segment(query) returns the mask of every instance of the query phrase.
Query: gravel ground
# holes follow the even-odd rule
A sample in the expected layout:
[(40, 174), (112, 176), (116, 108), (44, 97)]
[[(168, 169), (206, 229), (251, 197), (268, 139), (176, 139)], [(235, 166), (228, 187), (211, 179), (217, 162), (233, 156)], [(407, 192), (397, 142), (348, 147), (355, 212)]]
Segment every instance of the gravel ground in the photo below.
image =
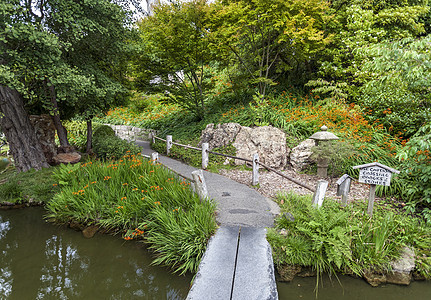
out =
[[(275, 198), (277, 194), (291, 191), (298, 194), (313, 194), (312, 192), (277, 174), (263, 170), (259, 170), (259, 187), (255, 189), (263, 195), (270, 198)], [(235, 169), (231, 170), (223, 169), (218, 171), (220, 174), (238, 182), (251, 186), (252, 175), (252, 171), (240, 170)], [(348, 200), (350, 201), (367, 200), (369, 193), (369, 186), (358, 182), (355, 180), (352, 182)], [(285, 170), (280, 172), (311, 186), (315, 187), (319, 179), (316, 175), (299, 174), (291, 170)], [(341, 201), (341, 196), (336, 196), (337, 188), (336, 181), (340, 178), (326, 178), (324, 179), (330, 182), (326, 193), (326, 197), (330, 197)], [(380, 199), (376, 198), (376, 202)]]

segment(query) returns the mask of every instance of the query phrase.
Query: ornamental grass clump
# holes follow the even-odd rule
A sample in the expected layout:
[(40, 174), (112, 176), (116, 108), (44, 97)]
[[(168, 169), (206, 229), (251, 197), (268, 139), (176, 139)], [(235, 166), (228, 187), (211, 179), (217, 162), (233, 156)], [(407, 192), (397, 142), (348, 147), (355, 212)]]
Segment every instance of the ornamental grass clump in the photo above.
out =
[(190, 183), (179, 178), (159, 164), (149, 160), (144, 159), (139, 155), (127, 154), (121, 160), (108, 162), (92, 161), (79, 165), (61, 167), (55, 172), (54, 177), (61, 189), (47, 206), (49, 213), (47, 217), (60, 223), (77, 222), (87, 225), (96, 225), (110, 230), (116, 233), (122, 233), (125, 240), (142, 239), (148, 243), (156, 257), (154, 263), (166, 265), (173, 267), (175, 271), (182, 273), (189, 271), (195, 272), (206, 247), (207, 240), (215, 232), (216, 226), (214, 214), (215, 208), (212, 203), (206, 201), (201, 203), (198, 197), (190, 188)]
[(276, 227), (268, 230), (267, 238), (272, 247), (275, 266), (290, 265), (297, 265), (310, 267), (317, 272), (319, 281), (319, 277), (324, 271), (331, 274), (342, 273), (361, 275), (366, 271), (372, 271), (385, 272), (391, 269), (390, 263), (399, 257), (401, 249), (405, 246), (414, 247), (416, 255), (416, 271), (426, 278), (431, 279), (431, 227), (421, 220), (392, 210), (383, 206), (377, 205), (374, 210), (373, 218), (369, 218), (365, 208), (366, 203), (355, 203), (343, 208), (338, 202), (328, 199), (324, 202), (322, 207), (318, 209), (312, 206), (310, 197), (291, 194), (278, 196), (282, 211), (281, 216), (276, 219)]

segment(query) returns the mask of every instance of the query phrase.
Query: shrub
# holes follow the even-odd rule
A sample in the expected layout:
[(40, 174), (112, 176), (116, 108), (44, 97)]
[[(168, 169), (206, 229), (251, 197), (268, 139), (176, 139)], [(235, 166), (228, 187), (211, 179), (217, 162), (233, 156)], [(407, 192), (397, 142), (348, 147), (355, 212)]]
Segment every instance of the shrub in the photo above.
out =
[[(68, 133), (68, 139), (70, 144), (75, 147), (78, 151), (83, 152), (85, 152), (86, 148), (87, 136), (87, 127), (86, 122), (74, 120), (70, 120), (72, 121), (67, 121), (63, 123), (63, 125), (66, 129)], [(96, 132), (100, 126), (105, 126), (99, 123), (93, 122), (93, 131)]]
[(128, 153), (135, 154), (140, 153), (140, 147), (131, 142), (124, 140), (116, 136), (99, 136), (94, 138), (93, 143), (93, 150), (99, 158), (103, 160), (110, 159), (116, 160), (121, 158)]
[[(390, 269), (390, 262), (399, 256), (401, 248), (406, 245), (412, 246), (421, 257), (417, 256), (420, 262), (417, 266), (417, 271), (426, 277), (431, 278), (430, 250), (431, 236), (431, 228), (418, 219), (388, 210), (379, 205), (375, 205), (372, 220), (365, 212), (365, 203), (355, 203), (347, 207), (343, 207), (336, 201), (326, 200), (319, 210), (311, 206), (311, 197), (288, 194), (278, 197), (283, 214), (276, 219), (276, 225), (274, 229), (269, 229), (267, 237), (273, 249), (275, 265), (280, 265), (284, 264), (310, 266), (319, 273), (352, 272), (360, 276), (366, 270), (386, 271)], [(279, 234), (281, 229), (287, 230), (288, 234), (284, 235)], [(285, 215), (289, 211), (289, 215)]]
[(141, 112), (145, 111), (149, 108), (159, 105), (159, 101), (165, 98), (161, 95), (157, 94), (150, 95), (144, 94), (139, 94), (135, 93), (133, 97), (131, 98), (130, 103), (131, 108), (136, 111)]
[(405, 146), (397, 155), (397, 156), (402, 162), (400, 169), (401, 171), (399, 178), (400, 183), (403, 187), (402, 191), (404, 197), (408, 202), (407, 208), (412, 212), (416, 210), (422, 213), (425, 218), (431, 223), (431, 125), (422, 126), (418, 132), (407, 142)]
[(93, 133), (93, 138), (98, 138), (110, 136), (115, 136), (115, 131), (108, 125), (100, 125)]
[(360, 95), (357, 100), (364, 110), (368, 110), (367, 119), (372, 122), (377, 121), (385, 126), (386, 129), (393, 134), (400, 134), (405, 137), (410, 137), (425, 123), (430, 121), (431, 116), (430, 106), (424, 103), (423, 96), (419, 96), (406, 89), (403, 83), (397, 83), (388, 83), (375, 85), (371, 84), (364, 85), (361, 89)]
[(6, 182), (0, 185), (0, 197), (1, 201), (17, 202), (18, 201), (22, 200), (22, 189), (18, 182), (15, 178), (11, 178)]
[(73, 220), (85, 224), (94, 224), (122, 234), (125, 240), (144, 239), (154, 251), (155, 257), (154, 263), (173, 267), (175, 271), (182, 273), (190, 271), (196, 272), (201, 258), (205, 250), (208, 239), (215, 231), (217, 225), (214, 218), (215, 210), (214, 204), (209, 201), (201, 202), (199, 198), (190, 188), (190, 184), (163, 167), (137, 155), (128, 154), (118, 161), (104, 162), (91, 161), (84, 164), (58, 168), (53, 175), (61, 189), (47, 205), (49, 213), (48, 218), (54, 218), (57, 222), (66, 223)]

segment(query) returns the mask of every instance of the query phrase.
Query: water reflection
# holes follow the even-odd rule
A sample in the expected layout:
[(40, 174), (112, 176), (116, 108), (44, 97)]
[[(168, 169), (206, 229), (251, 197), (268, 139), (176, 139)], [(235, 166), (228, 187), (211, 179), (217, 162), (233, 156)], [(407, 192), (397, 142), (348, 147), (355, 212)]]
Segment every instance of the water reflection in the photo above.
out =
[(27, 209), (16, 211), (0, 211), (0, 299), (82, 299), (185, 299), (192, 276), (174, 276), (162, 268), (150, 266), (151, 259), (146, 252), (142, 244), (134, 242), (126, 242), (118, 238), (105, 235), (97, 235), (92, 239), (85, 239), (81, 233), (65, 228), (58, 227), (42, 222), (43, 209)]
[[(319, 284), (317, 300), (339, 300), (343, 299), (356, 300), (400, 300), (411, 299), (420, 300), (431, 299), (431, 282), (419, 281), (413, 282), (408, 286), (402, 286), (390, 284), (374, 287), (371, 286), (363, 280), (346, 276), (338, 276), (338, 280), (332, 276), (332, 279), (325, 275), (321, 283)], [(316, 295), (315, 291), (316, 285), (316, 278), (303, 278), (295, 277), (293, 281), (289, 283), (283, 282), (276, 282), (280, 300), (307, 299), (316, 299)]]

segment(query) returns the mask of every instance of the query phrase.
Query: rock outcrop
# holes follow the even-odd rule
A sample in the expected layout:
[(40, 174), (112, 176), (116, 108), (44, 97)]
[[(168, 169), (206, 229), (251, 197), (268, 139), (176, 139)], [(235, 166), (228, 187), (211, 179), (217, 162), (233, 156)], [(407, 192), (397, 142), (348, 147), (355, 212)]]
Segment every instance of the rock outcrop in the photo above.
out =
[[(259, 153), (259, 161), (273, 168), (280, 169), (284, 168), (288, 162), (288, 150), (286, 143), (286, 136), (284, 132), (272, 126), (263, 126), (261, 127), (256, 127), (252, 128), (248, 127), (241, 127), (241, 129), (237, 135), (233, 145), (236, 149), (236, 154), (238, 157), (249, 158), (251, 159), (255, 153)], [(243, 164), (243, 161), (236, 161), (235, 164)]]
[[(227, 123), (223, 124), (208, 124), (206, 128), (202, 133), (199, 146), (203, 143), (209, 143), (209, 150), (231, 144), (236, 148), (236, 156), (244, 158), (251, 159), (255, 153), (259, 153), (259, 161), (271, 167), (279, 169), (286, 167), (288, 164), (288, 158), (290, 149), (286, 146), (286, 136), (284, 132), (274, 127), (270, 126), (255, 127), (253, 128), (242, 126), (236, 123)], [(243, 160), (235, 160), (235, 165), (244, 164)]]
[(412, 277), (412, 272), (415, 267), (415, 254), (413, 249), (408, 247), (404, 247), (402, 251), (401, 255), (399, 259), (391, 263), (392, 271), (387, 274), (387, 282), (400, 285), (409, 285), (411, 281)]
[(315, 141), (311, 139), (306, 139), (297, 146), (293, 148), (292, 149), (290, 153), (290, 163), (296, 172), (304, 170), (306, 167), (312, 164), (310, 157), (312, 154), (311, 148), (315, 146)]
[(199, 147), (204, 143), (209, 143), (209, 150), (220, 147), (226, 146), (234, 141), (237, 135), (243, 126), (237, 123), (227, 123), (214, 125), (213, 123), (207, 125), (205, 129), (202, 132), (200, 140)]

